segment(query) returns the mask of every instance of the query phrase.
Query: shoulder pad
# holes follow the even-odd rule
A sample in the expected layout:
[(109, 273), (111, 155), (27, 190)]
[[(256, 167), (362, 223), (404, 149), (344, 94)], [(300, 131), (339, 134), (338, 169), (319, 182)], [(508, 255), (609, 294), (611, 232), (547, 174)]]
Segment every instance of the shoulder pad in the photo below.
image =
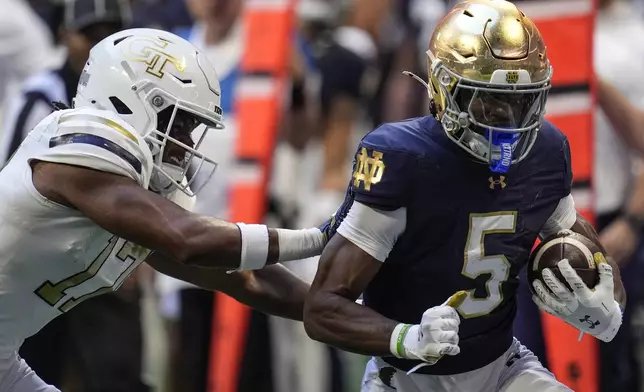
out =
[(34, 158), (39, 160), (76, 165), (130, 177), (146, 188), (148, 187), (152, 168), (152, 156), (149, 148), (141, 136), (124, 120), (114, 113), (102, 110), (86, 108), (65, 111), (58, 117), (56, 130), (47, 142), (49, 148), (43, 155)]
[(533, 166), (538, 170), (550, 172), (555, 176), (562, 179), (557, 196), (557, 200), (568, 195), (571, 190), (573, 173), (569, 141), (566, 135), (559, 130), (551, 121), (544, 120), (541, 125), (537, 139), (526, 160), (526, 164)]
[(410, 153), (419, 156), (425, 156), (432, 148), (431, 137), (437, 131), (433, 128), (441, 125), (431, 117), (419, 117), (397, 122), (386, 123), (381, 125), (362, 139), (363, 144), (390, 150)]
[(562, 143), (566, 137), (553, 123), (547, 120), (544, 120), (540, 127), (539, 132), (548, 142), (553, 143)]

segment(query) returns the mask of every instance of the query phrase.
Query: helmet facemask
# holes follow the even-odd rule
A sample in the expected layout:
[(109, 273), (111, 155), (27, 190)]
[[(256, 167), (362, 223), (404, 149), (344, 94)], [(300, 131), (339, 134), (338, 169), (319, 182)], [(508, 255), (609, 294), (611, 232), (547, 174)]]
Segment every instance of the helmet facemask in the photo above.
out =
[(431, 112), (441, 124), (448, 138), (478, 161), (489, 165), (492, 171), (504, 173), (513, 165), (526, 158), (537, 139), (538, 132), (544, 117), (547, 95), (551, 85), (552, 71), (544, 40), (535, 24), (511, 2), (486, 0), (469, 0), (458, 3), (437, 25), (430, 40), (427, 53), (429, 82), (425, 84), (428, 90)]
[(545, 113), (545, 106), (550, 85), (550, 76), (546, 81), (531, 83), (527, 72), (498, 70), (493, 73), (488, 83), (471, 80), (457, 75), (436, 61), (432, 67), (430, 99), (441, 99), (437, 104), (442, 110), (438, 117), (448, 137), (478, 160), (490, 165), (492, 172), (506, 173), (512, 164), (516, 164), (525, 158), (534, 144)]
[[(208, 132), (223, 129), (223, 124), (220, 120), (221, 116), (221, 109), (216, 108), (217, 116), (209, 115), (205, 118), (200, 108), (195, 108), (185, 102), (178, 101), (166, 107), (157, 114), (157, 127), (150, 132), (145, 138), (152, 152), (154, 169), (150, 180), (150, 189), (164, 195), (179, 190), (192, 197), (197, 194), (212, 177), (217, 167), (217, 162), (198, 151)], [(206, 180), (196, 189), (191, 189), (197, 173), (206, 173)], [(152, 100), (153, 106), (165, 106), (164, 98), (157, 94)], [(205, 127), (204, 132), (194, 132), (201, 127)]]
[[(201, 180), (212, 176), (217, 166), (214, 160), (202, 153), (200, 148), (208, 133), (224, 128), (222, 117), (220, 84), (215, 70), (206, 57), (191, 43), (171, 33), (153, 29), (128, 29), (107, 37), (93, 47), (79, 83), (74, 105), (114, 111), (145, 140), (153, 161), (145, 166), (145, 172), (142, 181), (149, 189), (166, 196), (178, 190), (192, 197), (207, 183)], [(196, 183), (193, 173), (198, 175), (200, 186)], [(145, 150), (146, 164), (151, 158)]]

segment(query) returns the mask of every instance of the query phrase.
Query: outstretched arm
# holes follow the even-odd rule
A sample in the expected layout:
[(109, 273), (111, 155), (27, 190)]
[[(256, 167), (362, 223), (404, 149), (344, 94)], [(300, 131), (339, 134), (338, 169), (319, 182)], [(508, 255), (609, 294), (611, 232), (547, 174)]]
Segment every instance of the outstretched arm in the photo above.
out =
[(257, 271), (236, 271), (228, 274), (224, 270), (191, 266), (178, 263), (157, 253), (153, 253), (145, 261), (156, 270), (169, 276), (192, 283), (205, 289), (222, 292), (242, 303), (268, 314), (300, 321), (302, 320), (304, 301), (310, 286), (281, 265), (273, 265)]
[(76, 209), (105, 229), (118, 236), (188, 265), (248, 270), (261, 268), (266, 265), (283, 261), (300, 259), (320, 254), (327, 239), (318, 228), (302, 230), (267, 229), (265, 225), (252, 225), (236, 224), (188, 212), (174, 203), (141, 187), (137, 182), (124, 176), (71, 165), (38, 161), (33, 161), (32, 165), (34, 186), (41, 194), (50, 200)]

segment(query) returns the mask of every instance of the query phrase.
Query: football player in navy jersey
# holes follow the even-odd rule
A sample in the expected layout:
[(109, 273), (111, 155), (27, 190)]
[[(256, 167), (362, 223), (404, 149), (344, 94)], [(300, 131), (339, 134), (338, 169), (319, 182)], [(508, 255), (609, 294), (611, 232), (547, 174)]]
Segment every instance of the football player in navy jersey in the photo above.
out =
[[(565, 135), (543, 118), (552, 72), (543, 40), (534, 23), (512, 4), (502, 0), (468, 0), (456, 6), (437, 26), (427, 51), (431, 116), (382, 125), (362, 139), (357, 150), (352, 178), (344, 204), (336, 215), (337, 234), (326, 247), (305, 306), (304, 322), (310, 337), (345, 350), (372, 356), (363, 381), (362, 392), (396, 390), (400, 392), (441, 391), (568, 391), (513, 335), (512, 326), (516, 308), (515, 293), (520, 269), (527, 263), (535, 239), (569, 229), (599, 242), (593, 227), (577, 213), (570, 193), (572, 180), (569, 145)], [(609, 342), (619, 330), (625, 297), (619, 274), (602, 255), (596, 258), (601, 282), (591, 291), (564, 259), (557, 265), (574, 291), (570, 291), (547, 269), (542, 273), (547, 286), (536, 282), (534, 301), (544, 310), (559, 317), (581, 331)], [(363, 293), (364, 307), (354, 302)]]

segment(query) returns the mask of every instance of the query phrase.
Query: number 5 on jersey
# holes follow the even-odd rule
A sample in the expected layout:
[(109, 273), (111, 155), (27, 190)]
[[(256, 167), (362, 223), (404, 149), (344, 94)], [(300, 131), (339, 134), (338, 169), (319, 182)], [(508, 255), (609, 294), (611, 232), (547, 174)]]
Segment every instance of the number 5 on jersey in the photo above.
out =
[(475, 290), (470, 290), (466, 299), (457, 309), (464, 319), (482, 316), (488, 314), (503, 302), (501, 286), (509, 277), (511, 264), (504, 255), (485, 255), (484, 243), (486, 234), (511, 234), (516, 232), (517, 211), (480, 214), (470, 214), (468, 235), (465, 250), (462, 274), (471, 279), (475, 279), (482, 274), (491, 274), (485, 284), (486, 296), (479, 298), (475, 297)]

